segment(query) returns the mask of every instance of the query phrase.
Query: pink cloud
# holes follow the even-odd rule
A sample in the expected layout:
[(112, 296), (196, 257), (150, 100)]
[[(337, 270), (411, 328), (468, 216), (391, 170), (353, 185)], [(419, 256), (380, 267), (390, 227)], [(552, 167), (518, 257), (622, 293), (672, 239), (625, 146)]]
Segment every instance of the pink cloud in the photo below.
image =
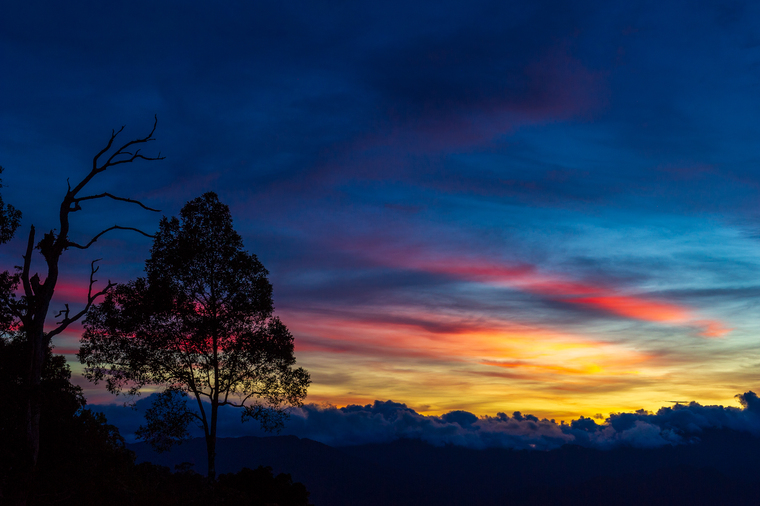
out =
[(694, 308), (657, 298), (627, 293), (617, 288), (605, 285), (573, 280), (561, 275), (542, 273), (536, 266), (528, 264), (509, 265), (496, 263), (487, 259), (455, 258), (421, 259), (412, 254), (408, 256), (396, 255), (383, 256), (385, 260), (391, 259), (395, 266), (447, 275), (461, 280), (506, 287), (540, 295), (551, 300), (582, 306), (621, 317), (635, 320), (666, 324), (692, 326), (700, 329), (700, 335), (707, 337), (723, 337), (732, 330), (720, 321), (702, 318)]

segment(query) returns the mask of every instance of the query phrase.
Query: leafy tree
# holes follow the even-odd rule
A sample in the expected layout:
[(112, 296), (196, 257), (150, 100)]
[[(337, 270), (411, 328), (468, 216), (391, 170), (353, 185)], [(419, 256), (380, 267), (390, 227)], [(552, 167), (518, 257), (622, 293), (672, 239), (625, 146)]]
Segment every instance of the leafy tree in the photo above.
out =
[[(14, 295), (21, 276), (17, 273), (13, 273), (5, 271), (0, 274), (0, 332), (4, 333), (8, 331), (14, 326), (15, 316), (10, 310), (8, 303)], [(0, 196), (0, 245), (8, 242), (13, 236), (20, 223), (21, 213), (12, 206), (3, 202), (2, 196)], [(0, 166), (0, 175), (5, 170)], [(0, 188), (3, 187), (1, 180), (0, 182)]]
[[(208, 456), (208, 477), (215, 480), (215, 455), (218, 408), (227, 405), (241, 408), (242, 419), (256, 418), (266, 430), (278, 429), (284, 422), (286, 405), (301, 405), (310, 381), (308, 373), (302, 368), (295, 368), (293, 337), (282, 322), (273, 315), (272, 288), (265, 269), (255, 256), (244, 251), (241, 237), (233, 228), (229, 208), (220, 202), (215, 193), (207, 193), (182, 207), (180, 218), (162, 219), (150, 256), (146, 263), (146, 276), (114, 288), (87, 316), (79, 357), (85, 367), (84, 376), (97, 383), (104, 380), (108, 391), (133, 395), (149, 384), (166, 388), (148, 413), (146, 426), (139, 433), (159, 451), (187, 437), (187, 423), (194, 418), (204, 430)], [(190, 410), (184, 399), (188, 392), (193, 395), (197, 409)]]
[(70, 382), (71, 372), (63, 356), (47, 353), (41, 380), (41, 390), (43, 403), (40, 431), (40, 452), (35, 485), (29, 498), (25, 489), (25, 469), (23, 465), (25, 453), (24, 437), (18, 437), (25, 427), (23, 387), (27, 370), (28, 346), (21, 333), (0, 339), (0, 389), (4, 394), (5, 404), (0, 413), (0, 482), (5, 497), (0, 497), (0, 504), (9, 504), (27, 499), (36, 504), (95, 504), (107, 502), (133, 464), (134, 455), (125, 446), (115, 427), (107, 424), (104, 416), (86, 409), (82, 389)]
[[(0, 195), (0, 244), (3, 244), (9, 241), (13, 236), (20, 223), (21, 213), (12, 206), (12, 205), (4, 203), (2, 198)], [(0, 166), (0, 175), (5, 170)], [(2, 184), (0, 181), (0, 188), (2, 188)]]
[(271, 466), (260, 466), (255, 470), (245, 467), (237, 473), (223, 474), (219, 477), (218, 487), (220, 496), (226, 495), (230, 502), (234, 499), (237, 504), (248, 504), (252, 506), (264, 506), (276, 504), (282, 506), (309, 506), (308, 498), (309, 494), (304, 485), (298, 482), (294, 483), (290, 474), (281, 473), (274, 477)]

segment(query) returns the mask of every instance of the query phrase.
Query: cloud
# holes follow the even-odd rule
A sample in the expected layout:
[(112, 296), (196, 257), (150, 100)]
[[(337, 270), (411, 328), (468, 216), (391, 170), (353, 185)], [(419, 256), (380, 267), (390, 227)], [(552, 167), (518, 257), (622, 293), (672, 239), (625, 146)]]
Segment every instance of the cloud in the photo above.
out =
[[(760, 436), (760, 400), (751, 390), (736, 397), (744, 407), (704, 406), (694, 402), (661, 408), (656, 414), (643, 411), (613, 414), (602, 423), (584, 417), (565, 423), (516, 412), (510, 416), (504, 413), (479, 417), (466, 411), (452, 411), (439, 416), (422, 415), (406, 405), (388, 400), (365, 405), (350, 405), (342, 408), (326, 405), (309, 404), (292, 409), (290, 418), (281, 434), (313, 439), (332, 446), (346, 446), (373, 443), (387, 443), (400, 439), (418, 439), (437, 446), (454, 445), (477, 449), (496, 448), (551, 450), (566, 444), (572, 444), (601, 449), (611, 449), (620, 447), (651, 448), (669, 445), (696, 444), (708, 429), (728, 429)], [(95, 406), (90, 408), (104, 413), (110, 422), (118, 426), (128, 441), (135, 441), (134, 432), (141, 423), (143, 414), (152, 401), (154, 394), (137, 402), (134, 409), (115, 405)], [(219, 437), (235, 437), (248, 435), (261, 436), (267, 435), (253, 423), (241, 424), (239, 409), (220, 408)], [(192, 435), (198, 437), (203, 434), (196, 428)]]
[[(0, 141), (6, 194), (41, 231), (53, 229), (66, 177), (79, 179), (114, 127), (127, 123), (124, 140), (144, 135), (158, 113), (157, 150), (169, 155), (166, 161), (107, 174), (92, 189), (138, 198), (172, 216), (184, 201), (212, 188), (231, 204), (246, 245), (271, 269), (277, 305), (291, 329), (311, 371), (382, 360), (391, 368), (402, 357), (419, 378), (435, 378), (432, 388), (419, 389), (419, 381), (386, 381), (386, 372), (364, 367), (337, 393), (315, 380), (316, 395), (340, 404), (391, 398), (417, 403), (415, 397), (380, 389), (401, 382), (439, 398), (455, 382), (469, 389), (467, 399), (499, 397), (493, 391), (532, 394), (536, 382), (552, 395), (543, 405), (605, 403), (624, 398), (655, 384), (667, 390), (755, 383), (743, 362), (755, 361), (753, 310), (758, 294), (746, 288), (757, 272), (756, 242), (724, 228), (739, 216), (743, 227), (756, 228), (757, 154), (754, 130), (758, 94), (753, 93), (756, 10), (715, 31), (715, 9), (672, 5), (650, 9), (593, 2), (497, 2), (489, 0), (458, 5), (428, 2), (249, 4), (210, 9), (197, 2), (178, 10), (168, 3), (125, 4), (114, 7), (12, 3), (0, 24), (0, 47), (8, 59)], [(90, 252), (68, 251), (56, 292), (53, 308), (84, 301), (90, 259), (103, 257), (100, 282), (130, 280), (141, 273), (151, 239), (126, 233), (101, 238)], [(574, 335), (583, 342), (622, 341), (624, 354), (609, 346), (605, 357), (650, 358), (643, 374), (601, 379), (572, 373), (608, 367), (588, 353), (580, 363), (553, 351), (543, 358), (500, 329), (512, 323)], [(158, 217), (127, 205), (91, 205), (72, 224), (73, 240), (84, 241), (113, 223), (153, 230)], [(24, 247), (21, 235), (3, 259), (7, 269), (16, 264)], [(731, 341), (699, 343), (693, 335), (718, 336), (734, 326)], [(464, 375), (449, 365), (463, 355), (474, 364)], [(416, 249), (421, 253), (410, 262), (387, 254)], [(71, 355), (77, 343), (73, 339), (58, 342), (59, 350)], [(432, 252), (449, 255), (445, 262), (425, 264)], [(690, 365), (701, 373), (696, 384), (682, 372)], [(363, 399), (336, 397), (347, 391), (369, 392)], [(639, 370), (614, 361), (616, 374)], [(538, 343), (544, 334), (531, 332), (525, 340)], [(519, 392), (514, 378), (533, 382)], [(501, 342), (520, 353), (500, 352)], [(603, 402), (588, 394), (609, 392)], [(455, 404), (482, 414), (480, 406)], [(528, 264), (534, 271), (508, 272)]]
[(538, 266), (525, 263), (511, 265), (484, 258), (426, 258), (420, 255), (384, 254), (383, 261), (401, 267), (449, 276), (464, 281), (506, 287), (541, 296), (551, 300), (571, 305), (576, 305), (623, 318), (663, 324), (692, 326), (699, 329), (700, 334), (706, 337), (723, 337), (731, 331), (720, 321), (701, 318), (689, 307), (661, 300), (647, 295), (628, 294), (612, 286), (576, 280), (562, 275), (541, 272)]

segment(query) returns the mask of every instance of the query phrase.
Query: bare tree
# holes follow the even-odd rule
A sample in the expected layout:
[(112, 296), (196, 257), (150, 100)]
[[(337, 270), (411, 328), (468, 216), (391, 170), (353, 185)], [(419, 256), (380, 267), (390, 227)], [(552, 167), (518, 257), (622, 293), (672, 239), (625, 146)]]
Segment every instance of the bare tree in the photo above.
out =
[[(90, 172), (73, 188), (69, 184), (59, 209), (59, 228), (44, 234), (41, 240), (35, 244), (35, 227), (31, 225), (20, 275), (23, 294), (20, 300), (12, 297), (7, 300), (8, 311), (20, 322), (18, 330), (22, 333), (29, 348), (29, 363), (26, 381), (25, 433), (26, 447), (26, 461), (21, 463), (24, 477), (22, 488), (26, 491), (18, 503), (25, 504), (28, 491), (32, 484), (39, 451), (39, 441), (41, 402), (41, 380), (43, 364), (52, 338), (83, 317), (97, 299), (108, 292), (116, 284), (109, 282), (101, 289), (95, 292), (95, 275), (98, 271), (97, 260), (92, 261), (87, 298), (82, 309), (73, 313), (67, 304), (54, 316), (59, 319), (53, 328), (46, 332), (45, 327), (59, 274), (59, 259), (68, 248), (87, 249), (106, 233), (115, 230), (132, 230), (152, 239), (152, 235), (133, 227), (114, 225), (99, 232), (83, 245), (70, 239), (70, 215), (81, 210), (84, 202), (101, 199), (110, 199), (137, 205), (149, 211), (160, 212), (136, 200), (107, 193), (83, 195), (86, 186), (98, 175), (112, 168), (140, 160), (152, 161), (164, 159), (160, 154), (154, 157), (141, 154), (140, 146), (154, 140), (153, 135), (158, 124), (155, 117), (153, 128), (147, 136), (132, 140), (114, 149), (114, 142), (125, 127), (113, 132), (105, 147), (94, 156)], [(36, 246), (46, 262), (46, 274), (43, 280), (38, 273), (32, 274), (32, 255)]]

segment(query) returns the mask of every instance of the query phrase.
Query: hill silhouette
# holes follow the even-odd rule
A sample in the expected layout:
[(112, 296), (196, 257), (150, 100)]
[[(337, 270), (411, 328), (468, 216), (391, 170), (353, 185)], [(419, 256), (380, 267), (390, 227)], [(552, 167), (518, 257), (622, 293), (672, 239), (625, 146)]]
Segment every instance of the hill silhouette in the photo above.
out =
[[(530, 504), (748, 504), (760, 504), (760, 488), (755, 480), (760, 466), (760, 438), (736, 431), (715, 429), (704, 433), (701, 442), (653, 449), (621, 448), (608, 451), (571, 445), (548, 451), (513, 450), (493, 448), (480, 450), (451, 445), (435, 446), (418, 440), (404, 439), (385, 444), (371, 444), (336, 448), (314, 441), (293, 436), (220, 438), (217, 468), (222, 472), (238, 472), (242, 467), (271, 466), (275, 473), (288, 472), (311, 492), (310, 500), (317, 506), (365, 505)], [(202, 439), (194, 439), (164, 454), (156, 454), (144, 443), (129, 445), (139, 460), (172, 467), (189, 461), (197, 472), (204, 473), (205, 451)]]

